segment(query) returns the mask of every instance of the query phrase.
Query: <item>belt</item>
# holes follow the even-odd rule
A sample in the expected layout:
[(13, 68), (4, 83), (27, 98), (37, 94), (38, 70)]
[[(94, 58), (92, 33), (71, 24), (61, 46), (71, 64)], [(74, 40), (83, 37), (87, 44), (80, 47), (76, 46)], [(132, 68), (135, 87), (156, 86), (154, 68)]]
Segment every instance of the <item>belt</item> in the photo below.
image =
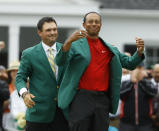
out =
[(95, 91), (91, 90), (79, 89), (79, 92), (81, 92), (95, 95), (107, 95), (109, 93), (106, 91)]

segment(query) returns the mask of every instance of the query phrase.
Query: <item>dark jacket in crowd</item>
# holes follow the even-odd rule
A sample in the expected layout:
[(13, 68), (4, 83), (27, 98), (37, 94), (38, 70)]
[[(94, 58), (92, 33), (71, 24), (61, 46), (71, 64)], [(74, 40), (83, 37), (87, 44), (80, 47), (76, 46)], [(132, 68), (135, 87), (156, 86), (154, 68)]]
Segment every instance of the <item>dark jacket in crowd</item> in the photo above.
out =
[(2, 128), (2, 121), (3, 107), (3, 102), (8, 99), (9, 99), (9, 90), (8, 85), (5, 81), (1, 80), (0, 81), (0, 128)]
[(120, 92), (120, 97), (122, 101), (121, 108), (121, 116), (120, 114), (121, 121), (129, 124), (136, 125), (144, 125), (152, 123), (152, 121), (151, 117), (153, 112), (152, 103), (152, 98), (157, 94), (157, 90), (151, 82), (151, 81), (144, 79), (135, 84), (130, 81), (124, 81), (122, 84), (122, 86)]

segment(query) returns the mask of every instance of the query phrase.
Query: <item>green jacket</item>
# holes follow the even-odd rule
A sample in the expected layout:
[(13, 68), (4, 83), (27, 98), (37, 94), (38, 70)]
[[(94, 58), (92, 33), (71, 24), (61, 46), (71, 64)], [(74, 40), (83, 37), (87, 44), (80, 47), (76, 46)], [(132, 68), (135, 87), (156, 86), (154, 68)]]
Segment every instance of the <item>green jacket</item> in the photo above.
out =
[[(79, 82), (82, 75), (85, 70), (88, 66), (90, 62), (90, 57), (91, 59), (90, 52), (88, 42), (86, 38), (84, 38), (76, 41), (72, 43), (71, 49), (67, 52), (62, 52), (64, 51), (60, 50), (59, 51), (55, 58), (55, 61), (58, 66), (63, 66), (61, 65), (67, 64), (67, 65), (59, 91), (58, 98), (58, 106), (63, 109), (67, 109), (72, 101), (74, 97), (76, 94)], [(116, 113), (116, 112), (118, 105), (120, 89), (121, 82), (122, 68), (122, 67), (131, 70), (135, 69), (136, 67), (142, 60), (138, 55), (137, 52), (131, 57), (128, 56), (119, 52), (119, 50), (115, 47), (105, 42), (100, 38), (103, 43), (110, 49), (114, 55), (110, 63), (110, 71), (109, 90), (109, 94), (111, 101), (111, 106), (110, 104), (111, 109), (110, 112), (112, 113)]]
[[(32, 108), (27, 108), (26, 115), (26, 120), (32, 122), (37, 122), (48, 123), (52, 121), (53, 121), (56, 109), (57, 101), (57, 96), (58, 90), (57, 86), (61, 84), (60, 83), (62, 78), (63, 67), (59, 67), (58, 70), (58, 76), (57, 81), (49, 63), (49, 62), (45, 52), (42, 46), (42, 43), (40, 43), (36, 45), (23, 51), (20, 63), (20, 65), (16, 78), (16, 87), (18, 91), (19, 92), (21, 88), (22, 88), (26, 87), (26, 83), (28, 76), (29, 78), (29, 92), (33, 94), (36, 97), (32, 99), (35, 101), (35, 106)], [(57, 51), (61, 46), (62, 44), (56, 42), (57, 44)]]

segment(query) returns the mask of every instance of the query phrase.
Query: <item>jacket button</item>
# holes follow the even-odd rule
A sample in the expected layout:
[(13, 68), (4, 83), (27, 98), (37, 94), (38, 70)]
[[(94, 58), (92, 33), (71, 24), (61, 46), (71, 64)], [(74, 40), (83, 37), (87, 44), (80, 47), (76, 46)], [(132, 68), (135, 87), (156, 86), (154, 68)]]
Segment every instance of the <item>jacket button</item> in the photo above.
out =
[(59, 88), (59, 86), (56, 87)]
[(52, 100), (57, 101), (57, 98), (56, 97)]

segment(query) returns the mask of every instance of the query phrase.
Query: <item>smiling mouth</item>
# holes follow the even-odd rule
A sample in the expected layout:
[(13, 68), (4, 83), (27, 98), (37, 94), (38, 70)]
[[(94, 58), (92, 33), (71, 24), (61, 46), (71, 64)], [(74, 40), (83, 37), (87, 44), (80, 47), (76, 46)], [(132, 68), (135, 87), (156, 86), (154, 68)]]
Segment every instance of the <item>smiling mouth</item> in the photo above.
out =
[(97, 30), (97, 28), (93, 28), (90, 30)]
[(56, 36), (51, 36), (48, 38), (56, 38)]

